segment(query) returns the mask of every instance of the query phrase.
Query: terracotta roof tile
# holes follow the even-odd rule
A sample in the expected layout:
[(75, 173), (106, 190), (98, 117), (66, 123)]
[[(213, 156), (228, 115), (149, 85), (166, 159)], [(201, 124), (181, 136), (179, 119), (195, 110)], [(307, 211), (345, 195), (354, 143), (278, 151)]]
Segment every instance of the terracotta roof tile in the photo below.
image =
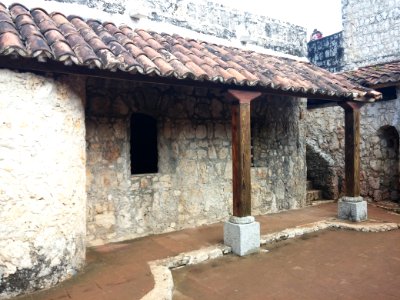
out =
[(159, 42), (154, 39), (148, 39), (147, 42), (151, 48), (158, 51), (164, 48)]
[(215, 68), (212, 67), (207, 64), (201, 66), (203, 70), (207, 73), (210, 80), (214, 81), (223, 82), (223, 77), (217, 72)]
[(339, 73), (340, 76), (360, 85), (368, 87), (372, 87), (381, 85), (396, 84), (400, 83), (400, 61), (395, 61), (393, 62), (385, 63), (368, 66), (359, 68), (355, 70)]
[(169, 62), (172, 60), (176, 60), (178, 58), (170, 52), (168, 51), (164, 48), (160, 49), (159, 51), (163, 56), (166, 61)]
[(189, 61), (185, 63), (185, 65), (186, 67), (191, 70), (191, 71), (195, 77), (196, 78), (200, 78), (198, 79), (202, 80), (208, 77), (207, 73), (200, 67), (194, 62), (193, 61)]
[(160, 57), (153, 59), (154, 64), (158, 67), (162, 76), (169, 76), (174, 72), (174, 68), (164, 59)]
[(189, 77), (193, 77), (194, 76), (189, 76), (192, 74), (190, 70), (180, 61), (177, 59), (170, 61), (170, 65), (175, 69), (174, 73), (177, 78), (181, 79)]
[(248, 78), (246, 78), (243, 74), (239, 73), (239, 71), (233, 68), (228, 68), (227, 71), (229, 73), (235, 78), (236, 82), (237, 82), (241, 84), (244, 82), (249, 81)]
[(147, 46), (143, 48), (144, 53), (148, 56), (147, 57), (153, 61), (154, 60), (157, 58), (162, 58), (162, 55), (155, 50), (149, 46)]
[[(176, 55), (176, 53), (181, 53), (187, 55), (194, 53), (190, 50), (186, 48), (182, 45), (178, 43), (175, 44), (173, 44), (169, 50)], [(173, 41), (172, 38), (171, 41)], [(171, 43), (170, 44), (171, 46)]]
[(158, 70), (157, 66), (144, 54), (139, 56), (136, 59), (139, 63), (142, 69), (144, 74), (149, 74), (154, 72)]
[(20, 39), (16, 34), (10, 32), (6, 32), (4, 33), (0, 33), (0, 54), (3, 55), (8, 55), (12, 54), (17, 53), (22, 56), (27, 56), (27, 51), (26, 51), (24, 46)]
[(132, 43), (129, 43), (124, 45), (129, 52), (134, 56), (132, 57), (137, 57), (141, 55), (143, 55), (145, 54), (144, 51)]
[(214, 67), (218, 65), (218, 63), (214, 61), (214, 60), (207, 56), (206, 55), (203, 59), (205, 63), (206, 64), (212, 67)]
[[(84, 20), (78, 16), (66, 16), (57, 12), (49, 14), (43, 9), (37, 8), (30, 10), (21, 4), (13, 4), (8, 8), (0, 3), (0, 55), (7, 55), (56, 60), (67, 65), (76, 65), (113, 71), (119, 69), (125, 72), (174, 77), (178, 80), (186, 78), (231, 84), (253, 86), (281, 91), (291, 91), (305, 97), (319, 97), (325, 95), (349, 99), (376, 98), (380, 95), (350, 82), (346, 78), (353, 79), (362, 73), (349, 73), (338, 76), (307, 63), (285, 58), (268, 55), (184, 38), (176, 34), (172, 35), (147, 31), (140, 29), (133, 30), (125, 25), (118, 26), (110, 22), (102, 23), (96, 20)], [(371, 70), (362, 79), (377, 82), (399, 80), (399, 64)], [(355, 83), (362, 83), (360, 79)]]

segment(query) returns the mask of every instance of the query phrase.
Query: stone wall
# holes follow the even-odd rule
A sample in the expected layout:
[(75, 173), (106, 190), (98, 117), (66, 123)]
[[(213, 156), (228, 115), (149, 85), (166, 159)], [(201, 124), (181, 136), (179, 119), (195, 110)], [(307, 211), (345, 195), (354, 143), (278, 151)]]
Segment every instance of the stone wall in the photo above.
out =
[(86, 222), (85, 161), (86, 163), (84, 110), (82, 101), (85, 97), (84, 79), (61, 76), (57, 79), (39, 76), (29, 73), (18, 73), (2, 69), (0, 73), (0, 88), (1, 92), (0, 105), (0, 224), (0, 300), (24, 292), (49, 287), (72, 275), (83, 266), (85, 257)]
[(331, 72), (338, 72), (342, 70), (344, 65), (344, 55), (343, 40), (342, 31), (337, 33), (317, 40), (311, 41), (308, 44), (308, 57), (311, 63), (320, 67), (328, 70)]
[(359, 67), (394, 61), (400, 59), (400, 21), (400, 9), (399, 0), (342, 0), (342, 15), (343, 31), (319, 40), (313, 41), (308, 43), (308, 58), (313, 63), (332, 72), (338, 72), (344, 70), (350, 70)]
[[(361, 110), (361, 195), (367, 199), (376, 201), (385, 200), (398, 200), (398, 178), (399, 174), (398, 155), (399, 151), (398, 144), (393, 139), (396, 129), (400, 133), (400, 121), (398, 114), (400, 107), (400, 97), (395, 100), (382, 101), (371, 104), (366, 104)], [(344, 193), (344, 112), (341, 107), (309, 109), (307, 119), (307, 151), (310, 147), (310, 157), (308, 153), (308, 174), (311, 179), (316, 180), (318, 186), (325, 189), (327, 193), (336, 199)], [(312, 165), (313, 160), (319, 159), (318, 168)], [(396, 95), (400, 95), (400, 90), (398, 86)], [(323, 163), (327, 168), (319, 168)], [(311, 152), (319, 152), (317, 155)]]
[(344, 55), (346, 69), (386, 62), (400, 59), (400, 9), (399, 0), (342, 0), (343, 40), (344, 38), (345, 57)]
[[(232, 198), (231, 125), (230, 105), (223, 101), (225, 97), (221, 91), (196, 88), (178, 88), (96, 80), (91, 80), (88, 85), (87, 128), (87, 148), (88, 238), (91, 245), (99, 244), (206, 224), (226, 219), (231, 212)], [(255, 166), (252, 170), (253, 190), (253, 213), (257, 214), (305, 206), (305, 153), (303, 120), (298, 119), (304, 109), (304, 100), (279, 97), (268, 99), (268, 104), (257, 100), (253, 106), (254, 128)], [(130, 175), (130, 138), (129, 119), (133, 112), (145, 113), (156, 118), (158, 125), (158, 174)]]
[[(149, 20), (159, 24), (151, 27), (157, 31), (167, 31), (169, 27), (162, 24), (170, 24), (176, 26), (173, 33), (181, 34), (179, 28), (186, 29), (209, 36), (226, 40), (239, 42), (240, 36), (246, 36), (249, 44), (258, 46), (278, 52), (301, 57), (306, 57), (306, 29), (302, 27), (264, 16), (237, 10), (212, 1), (166, 0), (137, 0), (133, 1), (121, 0), (103, 0), (99, 1), (87, 0), (52, 0), (63, 3), (75, 3), (80, 4), (116, 15), (125, 15), (124, 23), (129, 15), (139, 13), (147, 16), (148, 21)], [(129, 26), (141, 26), (141, 23), (135, 24), (133, 23)], [(188, 37), (197, 38), (193, 33)], [(185, 31), (186, 36), (191, 34)], [(149, 23), (145, 23), (145, 26), (149, 26)]]

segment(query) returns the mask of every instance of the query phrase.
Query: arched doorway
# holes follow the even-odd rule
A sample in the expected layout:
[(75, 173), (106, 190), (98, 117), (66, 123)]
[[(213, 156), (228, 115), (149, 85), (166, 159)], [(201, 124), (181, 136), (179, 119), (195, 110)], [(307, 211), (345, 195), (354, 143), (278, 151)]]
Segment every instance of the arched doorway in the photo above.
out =
[(379, 173), (380, 182), (381, 199), (384, 200), (399, 201), (399, 136), (398, 132), (395, 127), (391, 126), (385, 126), (380, 128), (378, 132), (380, 153), (381, 155), (381, 169)]

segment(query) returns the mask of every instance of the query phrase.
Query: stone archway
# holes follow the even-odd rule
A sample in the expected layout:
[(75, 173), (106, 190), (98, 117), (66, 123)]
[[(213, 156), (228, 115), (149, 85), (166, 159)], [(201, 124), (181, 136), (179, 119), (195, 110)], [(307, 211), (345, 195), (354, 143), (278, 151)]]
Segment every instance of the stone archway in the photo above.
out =
[(374, 200), (384, 200), (399, 201), (399, 134), (395, 127), (391, 126), (383, 126), (378, 130), (379, 144), (377, 151), (374, 153), (377, 160), (380, 156), (380, 161), (379, 179), (379, 193), (374, 196)]

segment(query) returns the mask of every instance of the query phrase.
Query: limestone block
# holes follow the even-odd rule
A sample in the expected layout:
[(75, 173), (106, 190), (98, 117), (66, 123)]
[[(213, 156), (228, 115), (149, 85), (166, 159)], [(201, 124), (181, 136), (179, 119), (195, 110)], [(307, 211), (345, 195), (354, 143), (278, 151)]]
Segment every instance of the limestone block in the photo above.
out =
[(113, 212), (109, 212), (109, 213), (95, 215), (95, 224), (99, 226), (104, 228), (109, 229), (113, 226), (114, 226), (116, 222), (114, 213)]
[(236, 224), (229, 221), (225, 222), (224, 227), (224, 244), (231, 247), (233, 252), (234, 253), (240, 256), (243, 256), (255, 252), (259, 249), (260, 245), (260, 224), (257, 222), (247, 223), (246, 224), (247, 220), (245, 220), (244, 224)]
[[(339, 219), (350, 220), (354, 222), (358, 222), (362, 221), (367, 220), (368, 217), (367, 212), (367, 202), (365, 201), (346, 201), (346, 198), (351, 198), (349, 197), (344, 197), (344, 200), (343, 198), (339, 200), (338, 205), (338, 217)], [(362, 197), (358, 197), (356, 198), (360, 198)]]

